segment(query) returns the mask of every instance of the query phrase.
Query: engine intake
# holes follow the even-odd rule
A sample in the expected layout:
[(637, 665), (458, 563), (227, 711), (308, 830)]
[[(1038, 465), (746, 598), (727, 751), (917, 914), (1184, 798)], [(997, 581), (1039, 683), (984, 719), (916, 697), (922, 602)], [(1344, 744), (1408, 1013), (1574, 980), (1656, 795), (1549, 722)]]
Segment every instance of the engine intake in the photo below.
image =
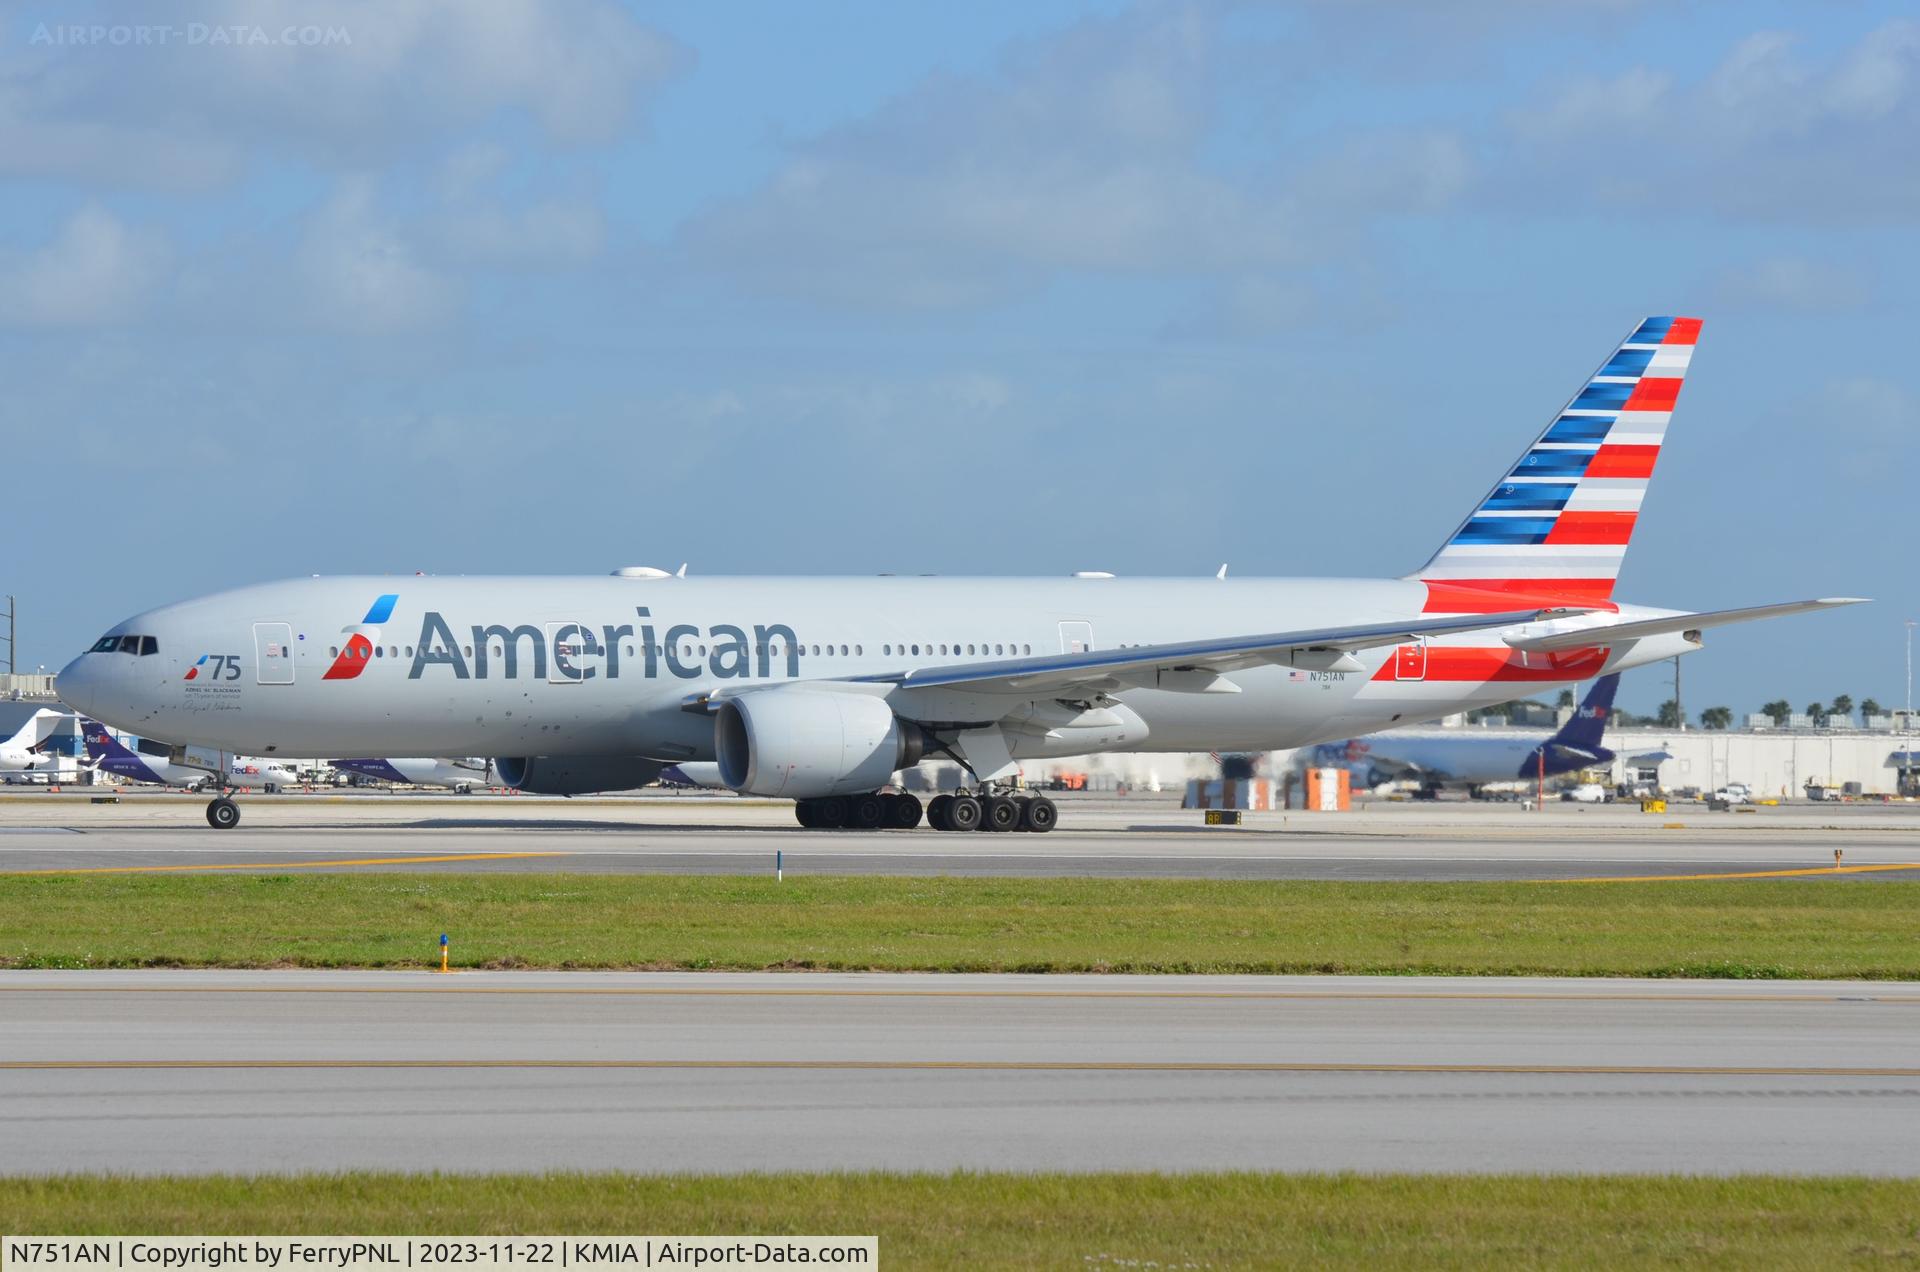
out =
[(665, 766), (662, 762), (634, 756), (539, 756), (535, 757), (501, 757), (493, 760), (495, 769), (506, 786), (532, 794), (569, 795), (636, 789), (654, 781)]
[(925, 733), (917, 724), (899, 719), (882, 699), (849, 692), (790, 686), (748, 693), (722, 703), (715, 721), (715, 744), (721, 780), (737, 793), (804, 798), (873, 792), (886, 785), (896, 771), (918, 763), (925, 749)]

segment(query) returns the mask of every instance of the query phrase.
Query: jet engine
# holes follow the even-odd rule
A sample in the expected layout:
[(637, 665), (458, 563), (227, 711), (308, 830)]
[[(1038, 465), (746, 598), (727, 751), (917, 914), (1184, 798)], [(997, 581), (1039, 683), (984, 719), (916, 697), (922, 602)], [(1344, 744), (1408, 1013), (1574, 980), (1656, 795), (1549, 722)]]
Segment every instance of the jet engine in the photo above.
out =
[(495, 758), (492, 762), (504, 785), (530, 794), (571, 795), (635, 789), (651, 783), (665, 766), (663, 762), (635, 756), (538, 756)]
[(917, 764), (925, 748), (925, 733), (917, 724), (899, 719), (882, 699), (849, 692), (790, 686), (748, 693), (723, 702), (715, 721), (715, 741), (720, 779), (737, 793), (798, 798), (871, 793), (886, 785), (896, 771)]

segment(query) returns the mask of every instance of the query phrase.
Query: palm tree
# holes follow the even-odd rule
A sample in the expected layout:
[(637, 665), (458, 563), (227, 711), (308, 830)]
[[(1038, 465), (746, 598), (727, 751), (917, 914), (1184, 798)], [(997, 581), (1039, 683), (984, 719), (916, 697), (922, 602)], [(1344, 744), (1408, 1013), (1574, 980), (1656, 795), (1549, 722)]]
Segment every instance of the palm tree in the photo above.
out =
[(1676, 728), (1681, 726), (1680, 707), (1676, 700), (1670, 699), (1661, 703), (1658, 712), (1657, 722), (1660, 727), (1667, 728)]
[(1730, 727), (1733, 713), (1728, 706), (1715, 706), (1703, 710), (1700, 717), (1703, 728), (1711, 730), (1723, 730)]
[(1767, 703), (1761, 707), (1761, 713), (1768, 716), (1776, 727), (1783, 727), (1793, 713), (1788, 700), (1778, 699)]
[(1875, 699), (1870, 697), (1860, 702), (1859, 707), (1863, 720), (1882, 714), (1883, 709), (1881, 704)]
[(1816, 702), (1807, 705), (1804, 712), (1816, 725), (1823, 723), (1825, 712), (1823, 704)]
[(1560, 691), (1556, 705), (1560, 708), (1566, 708), (1575, 706), (1574, 693), (1570, 687)]
[(1850, 723), (1854, 704), (1852, 698), (1848, 695), (1843, 693), (1835, 697), (1832, 704), (1832, 715), (1839, 717)]

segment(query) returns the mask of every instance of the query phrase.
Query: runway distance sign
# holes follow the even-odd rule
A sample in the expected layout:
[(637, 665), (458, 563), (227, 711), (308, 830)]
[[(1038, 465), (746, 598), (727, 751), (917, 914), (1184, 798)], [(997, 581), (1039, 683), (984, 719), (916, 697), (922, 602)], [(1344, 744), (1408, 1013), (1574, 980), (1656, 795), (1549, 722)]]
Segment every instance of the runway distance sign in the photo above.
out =
[(240, 1236), (0, 1237), (0, 1272), (101, 1272), (102, 1268), (175, 1272), (240, 1268), (285, 1272), (295, 1269), (323, 1269), (327, 1272), (388, 1272), (392, 1269), (457, 1269), (461, 1272), (491, 1272), (508, 1269), (694, 1269), (792, 1267), (878, 1267), (878, 1236), (650, 1236), (568, 1237)]

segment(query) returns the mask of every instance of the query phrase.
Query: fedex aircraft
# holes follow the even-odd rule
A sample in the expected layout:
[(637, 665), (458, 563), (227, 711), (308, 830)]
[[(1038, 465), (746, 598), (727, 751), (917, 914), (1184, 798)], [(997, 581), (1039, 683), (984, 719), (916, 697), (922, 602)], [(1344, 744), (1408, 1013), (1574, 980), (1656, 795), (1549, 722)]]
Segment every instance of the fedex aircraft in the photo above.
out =
[(245, 756), (229, 755), (220, 758), (217, 770), (174, 763), (168, 757), (171, 749), (141, 741), (139, 750), (129, 748), (107, 728), (94, 720), (82, 719), (82, 734), (92, 768), (129, 781), (198, 789), (208, 783), (224, 781), (235, 785), (258, 786), (269, 792), (299, 783), (297, 775), (286, 766)]
[(12, 736), (0, 742), (0, 773), (15, 772), (30, 772), (39, 769), (53, 769), (56, 765), (55, 757), (43, 755), (39, 750), (68, 717), (64, 712), (43, 708), (34, 712)]
[(470, 793), (473, 788), (488, 785), (487, 761), (479, 759), (399, 758), (332, 759), (332, 767), (393, 783), (418, 786), (427, 785), (449, 787), (462, 794)]
[[(61, 672), (56, 689), (70, 705), (122, 727), (199, 746), (278, 756), (489, 754), (504, 783), (535, 793), (637, 788), (674, 762), (713, 761), (732, 790), (795, 800), (802, 826), (914, 826), (923, 812), (913, 795), (884, 793), (897, 771), (934, 752), (957, 760), (972, 784), (925, 810), (936, 829), (1050, 830), (1055, 806), (1008, 790), (1020, 759), (1118, 751), (1256, 750), (1297, 747), (1440, 717), (1692, 652), (1708, 627), (1850, 603), (1834, 598), (1701, 613), (1624, 604), (1613, 597), (1616, 579), (1701, 327), (1699, 319), (1656, 317), (1637, 324), (1420, 568), (1401, 578), (1256, 579), (980, 578), (682, 578), (640, 569), (586, 577), (316, 577), (244, 587), (128, 617)], [(207, 809), (212, 825), (236, 825), (238, 806), (220, 799)]]
[(1394, 730), (1308, 748), (1301, 757), (1314, 766), (1346, 767), (1366, 786), (1413, 777), (1430, 793), (1446, 785), (1479, 785), (1560, 776), (1613, 761), (1614, 753), (1601, 744), (1619, 681), (1618, 672), (1599, 678), (1567, 723), (1547, 739), (1513, 731), (1492, 732), (1475, 729)]

